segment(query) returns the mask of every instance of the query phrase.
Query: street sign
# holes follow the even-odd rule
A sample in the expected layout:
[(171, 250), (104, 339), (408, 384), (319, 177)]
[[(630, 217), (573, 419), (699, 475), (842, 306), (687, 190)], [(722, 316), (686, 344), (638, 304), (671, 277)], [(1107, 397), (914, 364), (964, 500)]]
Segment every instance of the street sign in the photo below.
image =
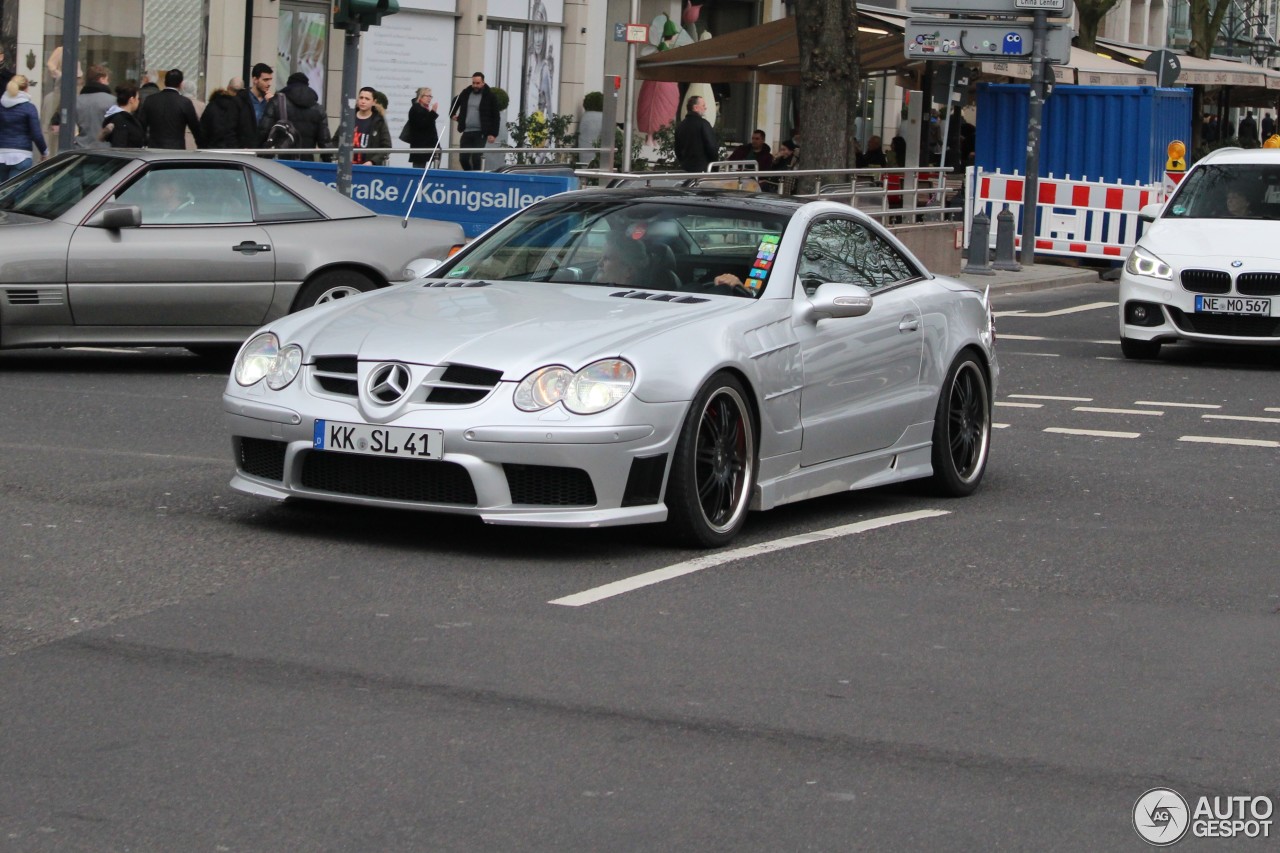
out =
[[(907, 20), (905, 28), (905, 54), (908, 59), (922, 60), (1031, 62), (1033, 47), (1033, 27), (1030, 21), (967, 19), (913, 18)], [(1055, 64), (1068, 64), (1071, 56), (1071, 30), (1063, 25), (1049, 25), (1045, 42), (1045, 54), (1049, 62)]]
[(627, 43), (642, 44), (648, 42), (649, 32), (649, 25), (629, 23), (626, 28), (626, 39)]
[(1157, 73), (1157, 86), (1162, 88), (1172, 86), (1177, 80), (1181, 71), (1181, 64), (1177, 54), (1169, 50), (1162, 49), (1151, 52), (1143, 64), (1143, 69)]
[(908, 0), (907, 7), (910, 13), (942, 13), (952, 15), (981, 17), (986, 16), (1029, 16), (1038, 11), (1044, 12), (1051, 18), (1069, 18), (1073, 11), (1073, 4), (1068, 0)]

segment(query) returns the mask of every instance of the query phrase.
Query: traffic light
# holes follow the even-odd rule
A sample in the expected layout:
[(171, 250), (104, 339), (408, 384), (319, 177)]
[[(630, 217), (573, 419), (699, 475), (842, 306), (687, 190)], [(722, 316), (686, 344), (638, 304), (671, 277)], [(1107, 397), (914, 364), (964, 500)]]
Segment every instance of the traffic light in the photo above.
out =
[(399, 11), (399, 0), (333, 0), (333, 27), (347, 29), (354, 23), (359, 25), (360, 30), (365, 31), (371, 26), (380, 24), (384, 16), (394, 14)]

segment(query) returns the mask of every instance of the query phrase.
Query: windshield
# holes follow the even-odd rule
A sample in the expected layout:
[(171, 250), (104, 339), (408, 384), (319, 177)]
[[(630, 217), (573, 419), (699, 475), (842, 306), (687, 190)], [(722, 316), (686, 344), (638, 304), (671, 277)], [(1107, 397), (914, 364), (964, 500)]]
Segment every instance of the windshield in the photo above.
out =
[(1280, 219), (1280, 164), (1211, 164), (1196, 169), (1189, 173), (1166, 209), (1165, 218), (1218, 219)]
[(23, 173), (0, 186), (0, 209), (46, 219), (53, 219), (59, 217), (105, 181), (109, 177), (128, 165), (131, 161), (123, 158), (86, 155), (53, 158), (37, 168)]
[[(610, 198), (596, 200), (583, 198), (538, 204), (519, 215), (441, 269), (435, 277), (509, 281), (564, 282), (642, 288), (647, 290), (730, 293), (753, 299), (763, 291), (787, 218), (786, 214), (753, 208), (747, 199), (715, 204), (685, 200), (638, 200)], [(738, 288), (716, 287), (716, 278), (728, 275), (742, 283)], [(759, 260), (767, 254), (768, 264)]]

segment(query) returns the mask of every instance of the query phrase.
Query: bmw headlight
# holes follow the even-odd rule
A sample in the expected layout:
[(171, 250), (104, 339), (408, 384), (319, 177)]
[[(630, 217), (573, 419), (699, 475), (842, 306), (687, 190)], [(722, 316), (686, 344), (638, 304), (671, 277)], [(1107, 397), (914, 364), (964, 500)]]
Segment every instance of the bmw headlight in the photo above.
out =
[(303, 355), (301, 347), (295, 344), (280, 347), (278, 339), (274, 333), (259, 334), (243, 346), (237, 358), (233, 371), (234, 378), (241, 386), (251, 386), (264, 379), (272, 390), (280, 390), (290, 384), (300, 371)]
[(619, 359), (606, 359), (588, 365), (575, 373), (560, 365), (539, 368), (527, 376), (517, 385), (513, 403), (522, 411), (539, 411), (561, 401), (569, 411), (579, 414), (593, 414), (604, 411), (620, 402), (633, 387), (635, 376), (634, 368), (626, 361)]
[(1137, 275), (1172, 281), (1173, 275), (1172, 267), (1153, 254), (1140, 247), (1135, 247), (1126, 262), (1125, 269), (1130, 275)]

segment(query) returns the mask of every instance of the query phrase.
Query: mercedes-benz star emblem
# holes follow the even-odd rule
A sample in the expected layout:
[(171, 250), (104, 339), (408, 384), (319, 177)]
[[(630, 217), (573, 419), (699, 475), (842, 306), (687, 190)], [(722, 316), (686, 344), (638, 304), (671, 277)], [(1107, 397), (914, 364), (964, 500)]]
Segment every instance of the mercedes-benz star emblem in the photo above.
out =
[(401, 399), (408, 390), (410, 382), (410, 371), (405, 365), (397, 363), (384, 363), (375, 368), (370, 375), (367, 384), (368, 391), (371, 397), (382, 404), (391, 404)]

